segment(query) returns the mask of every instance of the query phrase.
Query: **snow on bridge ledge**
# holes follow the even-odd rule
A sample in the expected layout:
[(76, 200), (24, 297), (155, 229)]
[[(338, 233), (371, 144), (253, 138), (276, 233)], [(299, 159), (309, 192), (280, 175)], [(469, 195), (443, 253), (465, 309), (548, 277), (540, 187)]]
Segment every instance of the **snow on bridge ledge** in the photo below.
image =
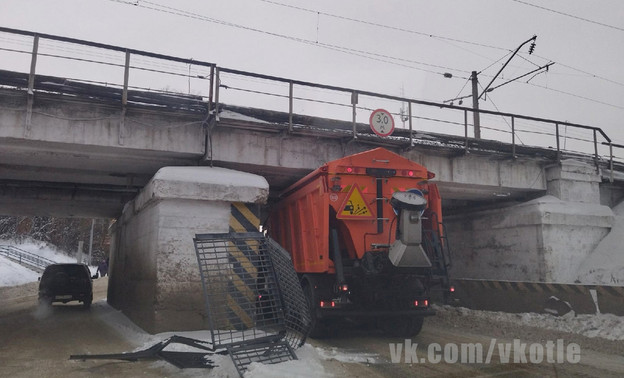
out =
[(138, 212), (154, 200), (171, 199), (185, 199), (205, 201), (217, 201), (259, 203), (266, 201), (269, 191), (269, 185), (264, 177), (248, 173), (217, 167), (162, 167), (154, 176), (143, 189), (134, 202), (134, 210)]

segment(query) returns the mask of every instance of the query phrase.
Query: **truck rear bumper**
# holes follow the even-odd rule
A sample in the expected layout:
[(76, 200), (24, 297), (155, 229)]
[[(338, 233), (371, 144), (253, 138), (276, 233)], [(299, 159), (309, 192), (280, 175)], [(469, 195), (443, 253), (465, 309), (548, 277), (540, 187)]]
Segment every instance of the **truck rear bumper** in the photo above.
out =
[(334, 309), (317, 309), (317, 314), (318, 318), (344, 317), (344, 318), (355, 317), (361, 318), (372, 317), (387, 317), (387, 318), (408, 316), (419, 317), (432, 316), (436, 314), (436, 311), (432, 309), (418, 310), (404, 310), (400, 311), (384, 310), (358, 310), (338, 309), (332, 308)]

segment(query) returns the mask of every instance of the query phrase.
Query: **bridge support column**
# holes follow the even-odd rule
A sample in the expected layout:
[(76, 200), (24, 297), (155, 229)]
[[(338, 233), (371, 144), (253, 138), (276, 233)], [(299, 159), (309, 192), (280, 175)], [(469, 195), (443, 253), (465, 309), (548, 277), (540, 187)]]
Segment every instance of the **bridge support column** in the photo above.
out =
[(593, 167), (581, 163), (568, 161), (545, 169), (548, 184), (548, 195), (525, 203), (504, 208), (465, 214), (446, 218), (449, 238), (454, 251), (454, 266), (451, 273), (454, 278), (460, 278), (571, 283), (578, 277), (577, 272), (582, 262), (608, 233), (613, 223), (614, 215), (609, 207), (600, 205), (599, 177)]
[(150, 333), (205, 329), (204, 304), (200, 275), (192, 239), (196, 233), (225, 233), (229, 231), (232, 203), (265, 203), (268, 196), (268, 182), (261, 176), (221, 168), (199, 167), (166, 167), (159, 170), (135, 199), (126, 205), (112, 232), (110, 274), (108, 293), (108, 302), (114, 307), (121, 310), (135, 323)]
[(572, 160), (564, 160), (559, 164), (553, 165), (545, 168), (545, 172), (547, 184), (547, 192), (563, 201), (589, 203), (600, 204), (600, 186), (601, 179), (599, 174), (594, 166), (584, 163)]

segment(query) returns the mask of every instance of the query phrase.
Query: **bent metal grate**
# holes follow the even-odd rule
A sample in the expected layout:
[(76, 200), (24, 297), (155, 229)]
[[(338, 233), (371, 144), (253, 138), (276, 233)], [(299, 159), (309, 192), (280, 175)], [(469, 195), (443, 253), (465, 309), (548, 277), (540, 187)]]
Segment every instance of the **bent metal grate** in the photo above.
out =
[(293, 349), (304, 344), (310, 325), (310, 319), (306, 301), (288, 253), (274, 241), (258, 232), (247, 233), (205, 234), (196, 234), (194, 241), (202, 282), (206, 308), (213, 346), (227, 348), (238, 370), (242, 374), (250, 362), (273, 363), (296, 358)]

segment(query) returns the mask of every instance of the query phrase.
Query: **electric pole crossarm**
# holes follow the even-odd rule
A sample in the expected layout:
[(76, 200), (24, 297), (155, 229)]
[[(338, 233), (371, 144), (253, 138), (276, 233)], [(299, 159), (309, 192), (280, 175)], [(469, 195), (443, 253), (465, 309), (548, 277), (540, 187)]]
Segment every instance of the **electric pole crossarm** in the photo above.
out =
[(512, 82), (520, 79), (529, 75), (537, 72), (543, 69), (549, 70), (548, 69), (549, 67), (555, 63), (553, 62), (552, 62), (545, 65), (535, 69), (534, 70), (519, 76), (513, 79), (507, 81), (503, 83), (489, 89), (490, 92), (494, 90)]
[(492, 84), (504, 69), (518, 52), (522, 47), (528, 43), (536, 40), (537, 36), (535, 34), (533, 37), (524, 42), (519, 46), (518, 47), (504, 64), (486, 87), (478, 97), (477, 99), (480, 99), (483, 95), (489, 89)]

